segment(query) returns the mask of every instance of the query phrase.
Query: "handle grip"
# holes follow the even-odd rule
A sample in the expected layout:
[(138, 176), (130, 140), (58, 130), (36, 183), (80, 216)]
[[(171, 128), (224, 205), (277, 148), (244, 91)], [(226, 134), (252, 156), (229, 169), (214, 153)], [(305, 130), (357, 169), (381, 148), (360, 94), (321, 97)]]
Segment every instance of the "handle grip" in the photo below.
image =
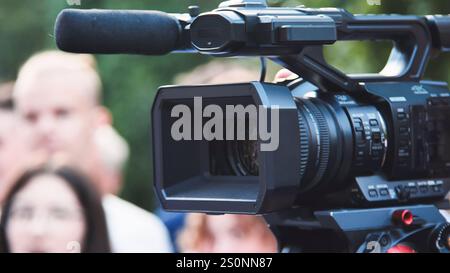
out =
[(386, 66), (379, 74), (365, 74), (347, 75), (331, 66), (324, 60), (321, 47), (307, 47), (299, 56), (281, 56), (277, 58), (278, 62), (310, 81), (323, 90), (330, 91), (340, 90), (355, 91), (362, 90), (360, 83), (365, 82), (415, 81), (419, 81), (423, 77), (427, 63), (430, 57), (433, 46), (432, 33), (426, 18), (417, 16), (379, 15), (353, 15), (343, 10), (338, 13), (330, 14), (336, 22), (338, 34), (338, 40), (390, 40), (395, 43)]
[(433, 38), (433, 42), (436, 48), (437, 48), (444, 52), (450, 52), (450, 16), (440, 15), (431, 15), (426, 17), (430, 24), (430, 29), (432, 30)]

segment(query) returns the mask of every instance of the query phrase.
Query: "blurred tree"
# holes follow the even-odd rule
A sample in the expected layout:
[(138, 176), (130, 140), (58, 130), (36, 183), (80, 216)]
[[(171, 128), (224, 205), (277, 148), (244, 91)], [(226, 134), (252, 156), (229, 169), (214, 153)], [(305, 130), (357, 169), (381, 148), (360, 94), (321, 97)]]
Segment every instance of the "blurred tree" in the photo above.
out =
[[(179, 73), (188, 71), (197, 65), (209, 61), (210, 57), (182, 54), (157, 57), (129, 56), (122, 55), (98, 56), (99, 68), (104, 84), (104, 102), (113, 112), (115, 126), (131, 145), (131, 156), (126, 173), (123, 197), (147, 209), (152, 209), (155, 205), (152, 193), (152, 168), (149, 130), (150, 120), (150, 107), (158, 86), (172, 83), (174, 76)], [(0, 4), (0, 81), (12, 80), (16, 75), (18, 68), (29, 56), (37, 51), (55, 48), (53, 36), (53, 26), (56, 16), (61, 9), (69, 7), (68, 3), (77, 1), (55, 0), (2, 0)], [(270, 4), (276, 6), (297, 6), (301, 4), (311, 7), (322, 7), (326, 6), (347, 8), (351, 13), (377, 13), (446, 14), (450, 13), (450, 2), (438, 0), (431, 1), (381, 0), (381, 5), (369, 5), (366, 0), (269, 0)], [(388, 56), (389, 43), (374, 44), (365, 42), (357, 43), (341, 43), (326, 49), (326, 57), (334, 65), (347, 71), (358, 72), (379, 70)], [(185, 12), (190, 4), (199, 4), (203, 12), (218, 6), (219, 0), (142, 0), (124, 1), (102, 0), (80, 0), (81, 5), (72, 8), (146, 9), (152, 9), (170, 12)], [(431, 63), (427, 76), (442, 80), (449, 80), (450, 56), (442, 56)]]

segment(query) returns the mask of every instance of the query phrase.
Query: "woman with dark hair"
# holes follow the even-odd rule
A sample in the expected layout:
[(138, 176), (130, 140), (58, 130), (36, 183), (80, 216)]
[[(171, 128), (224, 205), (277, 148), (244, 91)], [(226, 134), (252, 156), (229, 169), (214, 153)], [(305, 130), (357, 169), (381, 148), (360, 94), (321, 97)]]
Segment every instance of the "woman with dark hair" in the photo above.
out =
[(110, 252), (110, 247), (104, 214), (101, 204), (101, 199), (84, 176), (69, 168), (50, 169), (42, 168), (27, 172), (18, 179), (5, 199), (0, 222), (0, 252), (68, 252), (101, 253)]

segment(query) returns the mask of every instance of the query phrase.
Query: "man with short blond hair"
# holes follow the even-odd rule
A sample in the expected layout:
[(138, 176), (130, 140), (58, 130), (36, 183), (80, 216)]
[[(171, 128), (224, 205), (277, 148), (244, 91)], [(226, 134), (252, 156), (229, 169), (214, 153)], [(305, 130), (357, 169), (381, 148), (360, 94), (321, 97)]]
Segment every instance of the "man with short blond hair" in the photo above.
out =
[(14, 90), (14, 99), (18, 112), (33, 133), (33, 143), (34, 148), (46, 153), (52, 158), (56, 156), (64, 157), (69, 162), (86, 171), (89, 167), (89, 152), (92, 148), (92, 140), (95, 129), (109, 119), (109, 112), (100, 104), (101, 84), (100, 79), (95, 69), (95, 61), (92, 56), (71, 54), (54, 51), (49, 51), (33, 55), (20, 69)]
[(94, 171), (98, 166), (98, 156), (95, 141), (96, 132), (111, 123), (111, 116), (107, 109), (101, 105), (101, 81), (96, 69), (95, 59), (90, 55), (65, 53), (57, 51), (47, 51), (32, 56), (20, 69), (14, 90), (14, 101), (17, 107), (17, 112), (30, 130), (33, 136), (33, 148), (47, 154), (49, 159), (62, 158), (87, 174), (97, 188), (104, 196), (103, 205), (107, 220), (113, 252), (167, 252), (171, 251), (170, 243), (167, 232), (161, 222), (153, 215), (117, 197), (111, 201), (106, 188), (102, 186), (102, 181), (96, 179)]

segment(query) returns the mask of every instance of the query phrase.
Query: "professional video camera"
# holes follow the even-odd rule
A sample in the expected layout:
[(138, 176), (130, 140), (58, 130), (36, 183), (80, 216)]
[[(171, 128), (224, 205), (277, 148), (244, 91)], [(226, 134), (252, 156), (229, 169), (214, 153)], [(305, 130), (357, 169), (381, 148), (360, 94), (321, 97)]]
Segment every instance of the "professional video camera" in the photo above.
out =
[[(434, 204), (443, 200), (450, 188), (450, 92), (445, 82), (422, 81), (428, 60), (440, 51), (450, 52), (450, 16), (355, 15), (338, 8), (311, 9), (303, 7), (289, 8), (271, 8), (263, 1), (225, 1), (214, 11), (199, 14), (198, 7), (190, 7), (189, 14), (168, 14), (156, 11), (63, 10), (57, 19), (55, 31), (58, 47), (65, 51), (81, 53), (116, 53), (158, 55), (173, 52), (195, 52), (223, 57), (257, 56), (270, 59), (300, 76), (296, 79), (274, 84), (261, 81), (223, 85), (167, 86), (159, 88), (152, 110), (154, 181), (158, 196), (164, 208), (171, 211), (189, 211), (216, 214), (227, 213), (262, 214), (277, 237), (282, 251), (302, 251), (389, 252), (395, 251), (450, 252), (450, 226)], [(393, 48), (385, 68), (378, 74), (348, 75), (329, 65), (323, 56), (322, 46), (345, 40), (388, 40), (393, 42)], [(216, 131), (215, 138), (201, 138), (202, 126), (213, 114), (199, 114), (200, 123), (195, 121), (196, 114), (187, 118), (201, 133), (187, 131), (187, 138), (173, 138), (173, 125), (177, 120), (173, 110), (176, 105), (183, 105), (182, 110), (202, 110), (210, 106), (226, 110), (228, 106), (242, 105), (246, 111), (244, 115), (226, 114), (218, 117), (221, 121), (233, 123), (228, 129)], [(278, 130), (279, 138), (276, 149), (261, 149), (268, 139), (248, 137), (255, 131), (248, 106), (262, 106), (270, 118), (266, 129)], [(236, 127), (241, 129), (244, 138), (237, 137)], [(201, 96), (201, 105), (195, 102)]]

